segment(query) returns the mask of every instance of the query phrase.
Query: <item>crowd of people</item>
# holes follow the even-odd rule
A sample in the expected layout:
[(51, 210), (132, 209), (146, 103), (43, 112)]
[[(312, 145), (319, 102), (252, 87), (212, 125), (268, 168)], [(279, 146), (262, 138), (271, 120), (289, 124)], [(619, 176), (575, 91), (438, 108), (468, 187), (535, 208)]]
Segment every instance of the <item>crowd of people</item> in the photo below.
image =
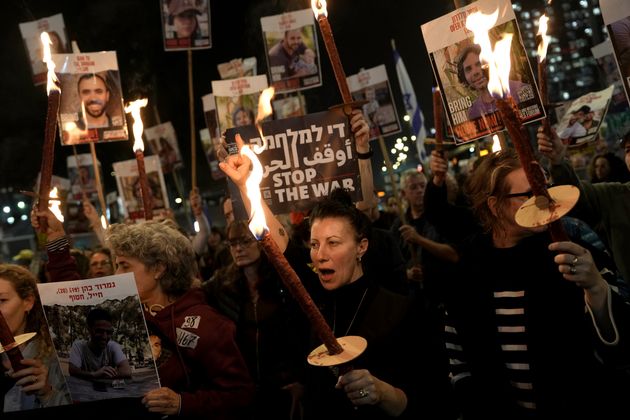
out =
[[(304, 310), (304, 295), (295, 294), (244, 220), (236, 218), (232, 199), (226, 196), (221, 203), (225, 223), (210, 224), (204, 214), (202, 197), (195, 189), (188, 198), (200, 231), (192, 236), (170, 219), (133, 224), (117, 223), (103, 230), (88, 202), (85, 209), (101, 245), (90, 252), (83, 270), (61, 222), (49, 211), (32, 210), (32, 227), (46, 238), (46, 261), (39, 276), (15, 264), (0, 264), (0, 309), (14, 336), (37, 331), (37, 338), (22, 346), (22, 366), (11, 366), (3, 355), (3, 412), (55, 406), (66, 407), (72, 403), (47, 329), (37, 291), (37, 282), (59, 282), (133, 272), (161, 385), (138, 398), (109, 400), (107, 407), (142, 419), (169, 416), (228, 419), (415, 418), (450, 419), (623, 418), (624, 397), (630, 390), (630, 266), (626, 251), (630, 245), (630, 182), (630, 132), (623, 140), (627, 177), (617, 180), (598, 175), (602, 180), (580, 181), (565, 158), (567, 146), (555, 132), (550, 136), (540, 130), (537, 136), (539, 153), (548, 161), (554, 184), (573, 184), (582, 191), (573, 212), (560, 220), (568, 240), (552, 241), (546, 225), (528, 229), (517, 224), (515, 214), (533, 192), (519, 156), (511, 148), (479, 157), (459, 192), (449, 177), (449, 163), (443, 154), (433, 151), (428, 173), (412, 169), (401, 174), (395, 212), (380, 210), (372, 179), (368, 123), (357, 109), (349, 116), (361, 173), (362, 200), (354, 204), (348, 192), (338, 188), (290, 225), (262, 203), (269, 231), (335, 338), (358, 336), (367, 340), (367, 347), (355, 357), (324, 367), (307, 363), (307, 356), (322, 343), (321, 329)], [(96, 307), (86, 315), (89, 335), (73, 342), (67, 374), (89, 380), (132, 380), (131, 356), (117, 342), (110, 312)], [(252, 205), (244, 193), (252, 164), (245, 155), (230, 155), (218, 165), (241, 192), (241, 203), (248, 212)], [(79, 403), (85, 413), (105, 407), (96, 403)]]

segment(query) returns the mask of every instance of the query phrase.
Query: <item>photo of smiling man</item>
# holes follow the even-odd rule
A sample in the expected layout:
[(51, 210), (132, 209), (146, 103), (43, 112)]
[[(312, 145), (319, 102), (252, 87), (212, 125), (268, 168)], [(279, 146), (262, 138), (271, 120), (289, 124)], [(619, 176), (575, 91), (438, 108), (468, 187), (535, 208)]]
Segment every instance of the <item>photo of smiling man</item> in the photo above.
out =
[[(85, 113), (79, 120), (79, 128), (93, 128), (110, 127), (112, 124), (112, 119), (106, 112), (106, 108), (109, 102), (110, 94), (110, 90), (104, 78), (97, 74), (85, 74), (79, 77), (78, 84), (78, 93)], [(87, 127), (80, 127), (86, 123)]]
[(58, 69), (58, 75), (62, 92), (59, 110), (59, 126), (62, 145), (69, 145), (93, 142), (108, 142), (128, 139), (128, 131), (123, 106), (123, 101), (121, 85), (115, 51), (106, 52), (71, 54), (54, 54), (53, 58)]

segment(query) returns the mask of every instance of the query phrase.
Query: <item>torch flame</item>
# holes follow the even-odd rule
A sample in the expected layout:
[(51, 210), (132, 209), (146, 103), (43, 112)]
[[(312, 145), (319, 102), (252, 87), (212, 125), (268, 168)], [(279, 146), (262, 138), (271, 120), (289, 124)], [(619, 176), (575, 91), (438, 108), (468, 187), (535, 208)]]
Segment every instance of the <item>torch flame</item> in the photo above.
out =
[(64, 218), (63, 214), (60, 209), (61, 202), (59, 199), (58, 191), (57, 187), (53, 187), (49, 194), (50, 201), (49, 199), (49, 208), (54, 215), (60, 222), (64, 222)]
[(510, 48), (513, 35), (509, 34), (504, 35), (503, 39), (497, 42), (493, 51), (488, 32), (494, 25), (498, 16), (498, 9), (491, 14), (487, 15), (480, 12), (473, 13), (467, 17), (466, 27), (474, 33), (474, 42), (481, 47), (480, 60), (489, 68), (489, 78), (488, 89), (494, 95), (503, 97), (509, 90), (510, 56)]
[(48, 95), (53, 90), (61, 91), (57, 84), (58, 80), (55, 73), (55, 64), (52, 59), (50, 45), (52, 45), (52, 42), (47, 32), (42, 32), (40, 36), (41, 41), (43, 46), (43, 62), (45, 62), (48, 70), (47, 75), (47, 91)]
[(253, 151), (248, 145), (244, 145), (240, 151), (241, 155), (247, 156), (251, 161), (252, 165), (252, 170), (246, 182), (247, 195), (249, 199), (251, 207), (249, 229), (256, 237), (260, 239), (268, 229), (261, 200), (260, 185), (263, 175), (263, 168), (256, 154), (259, 154), (266, 149), (266, 141), (261, 126), (261, 121), (272, 113), (271, 100), (276, 90), (272, 87), (262, 90), (264, 91), (260, 94), (256, 119), (256, 126), (264, 143), (260, 146), (255, 146)]
[(501, 151), (501, 146), (499, 138), (497, 134), (494, 134), (492, 138), (493, 139), (493, 143), (491, 149), (493, 153)]
[(270, 87), (263, 90), (260, 95), (255, 123), (257, 129), (259, 133), (262, 140), (262, 145), (255, 145), (254, 150), (256, 154), (259, 154), (268, 147), (261, 127), (261, 122), (268, 116), (272, 114), (271, 98), (273, 98), (275, 91), (275, 87)]
[(103, 229), (107, 229), (108, 227), (108, 223), (106, 218), (105, 215), (101, 215), (100, 219), (101, 225)]
[(146, 106), (148, 102), (148, 99), (140, 99), (129, 103), (125, 108), (125, 113), (131, 113), (134, 121), (133, 126), (134, 139), (133, 150), (136, 151), (144, 151), (144, 144), (142, 140), (143, 128), (143, 124), (142, 119), (140, 113), (141, 108)]
[(327, 7), (326, 0), (311, 0), (311, 6), (313, 11), (316, 18), (320, 16), (321, 15), (325, 15), (323, 16), (327, 17)]
[(539, 27), (537, 35), (541, 35), (541, 41), (538, 46), (537, 51), (539, 62), (542, 63), (546, 58), (547, 51), (550, 40), (550, 36), (547, 35), (548, 25), (549, 18), (544, 14), (539, 18)]

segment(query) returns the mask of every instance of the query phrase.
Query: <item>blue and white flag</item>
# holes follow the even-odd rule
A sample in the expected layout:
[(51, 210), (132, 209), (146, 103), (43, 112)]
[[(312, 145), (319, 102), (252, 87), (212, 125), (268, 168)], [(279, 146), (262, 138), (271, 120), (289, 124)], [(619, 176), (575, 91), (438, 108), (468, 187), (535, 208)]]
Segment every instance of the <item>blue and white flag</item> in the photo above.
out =
[(424, 123), (424, 118), (423, 113), (418, 104), (411, 81), (401, 57), (396, 49), (394, 41), (392, 39), (392, 45), (394, 61), (406, 112), (411, 119), (412, 129), (412, 134), (416, 136), (416, 145), (420, 162), (424, 162), (427, 156), (424, 143), (425, 139), (427, 135)]

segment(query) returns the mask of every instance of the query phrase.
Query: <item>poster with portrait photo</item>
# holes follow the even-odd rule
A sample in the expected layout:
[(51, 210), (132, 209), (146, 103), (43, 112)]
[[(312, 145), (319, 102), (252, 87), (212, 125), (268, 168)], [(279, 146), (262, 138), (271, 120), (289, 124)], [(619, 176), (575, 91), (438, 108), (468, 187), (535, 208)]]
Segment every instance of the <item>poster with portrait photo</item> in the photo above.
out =
[(114, 51), (103, 52), (57, 55), (52, 56), (56, 66), (56, 72), (60, 82), (61, 94), (59, 112), (59, 126), (61, 142), (63, 146), (89, 143), (119, 141), (128, 139), (128, 129), (124, 111), (123, 98), (116, 54)]
[(200, 137), (204, 154), (209, 165), (212, 179), (217, 180), (225, 178), (225, 174), (219, 169), (216, 151), (221, 141), (219, 131), (215, 101), (213, 93), (202, 96), (202, 104), (207, 128), (200, 130)]
[(67, 157), (67, 163), (68, 177), (70, 180), (71, 192), (67, 198), (71, 200), (80, 201), (85, 197), (89, 199), (97, 199), (97, 188), (96, 179), (92, 157), (93, 156), (89, 153), (82, 154), (72, 155)]
[(581, 147), (588, 143), (595, 141), (598, 137), (598, 133), (606, 115), (612, 96), (614, 89), (614, 83), (607, 88), (603, 90), (595, 92), (591, 92), (578, 98), (571, 102), (563, 116), (559, 121), (556, 128), (559, 138), (570, 148)]
[(401, 125), (396, 110), (387, 74), (385, 65), (381, 65), (359, 72), (358, 74), (347, 77), (348, 85), (351, 92), (352, 96), (355, 101), (368, 101), (362, 107), (363, 114), (367, 120), (370, 127), (370, 140), (376, 139), (380, 136), (391, 135), (401, 131)]
[(257, 57), (249, 57), (244, 59), (240, 58), (233, 59), (228, 62), (218, 64), (217, 67), (221, 80), (232, 79), (242, 77), (254, 76), (257, 75)]
[(43, 60), (43, 51), (41, 37), (41, 32), (48, 32), (52, 45), (50, 46), (52, 54), (59, 54), (69, 52), (68, 43), (64, 20), (62, 14), (56, 14), (35, 21), (20, 23), (19, 26), (21, 34), (31, 65), (33, 81), (34, 85), (42, 85), (47, 83), (47, 67)]
[(64, 223), (66, 232), (70, 234), (81, 233), (86, 233), (91, 231), (90, 222), (83, 210), (83, 200), (86, 199), (90, 201), (95, 208), (99, 208), (96, 179), (93, 162), (91, 153), (82, 154), (72, 155), (67, 157), (67, 163), (68, 177), (70, 181), (70, 191), (65, 202), (65, 219)]
[(296, 95), (294, 96), (288, 96), (278, 99), (272, 99), (272, 106), (275, 118), (276, 119), (282, 119), (307, 115), (305, 99), (303, 95)]
[(623, 0), (600, 0), (599, 4), (604, 22), (612, 44), (617, 65), (628, 101), (630, 102), (630, 2)]
[(320, 57), (316, 33), (314, 14), (311, 8), (297, 11), (288, 12), (278, 15), (262, 17), (261, 22), (262, 32), (268, 71), (270, 82), (277, 92), (284, 92), (312, 88), (322, 85)]
[(184, 167), (183, 162), (178, 145), (176, 133), (171, 122), (166, 122), (155, 126), (143, 129), (152, 154), (158, 156), (160, 160), (163, 174), (169, 174)]
[(628, 101), (625, 94), (624, 85), (617, 67), (612, 43), (609, 39), (592, 47), (591, 51), (596, 61), (605, 85), (614, 85), (614, 89), (609, 107), (608, 114), (624, 111), (628, 109)]
[(217, 158), (216, 149), (219, 143), (217, 138), (212, 138), (209, 130), (206, 128), (199, 131), (200, 139), (204, 153), (210, 169), (210, 175), (213, 180), (217, 180), (225, 178), (225, 174), (219, 167), (219, 162)]
[(212, 47), (211, 33), (210, 0), (160, 0), (161, 4), (164, 50), (169, 51), (207, 49)]
[[(82, 280), (37, 284), (47, 321), (50, 327), (53, 340), (73, 402), (84, 402), (125, 397), (141, 397), (148, 391), (159, 388), (160, 384), (148, 330), (133, 273)], [(102, 364), (90, 352), (86, 352), (88, 342), (91, 338), (98, 340), (106, 339), (108, 352), (114, 355), (116, 365), (120, 376), (111, 378), (104, 374), (96, 373)], [(93, 373), (95, 377), (80, 374), (79, 370)]]
[(479, 59), (480, 47), (473, 42), (474, 34), (466, 28), (466, 19), (471, 13), (478, 12), (488, 15), (498, 12), (497, 20), (488, 33), (492, 45), (506, 34), (513, 34), (510, 61), (510, 94), (517, 104), (521, 122), (526, 124), (545, 117), (535, 80), (521, 37), (519, 29), (511, 3), (507, 0), (480, 0), (422, 25), (421, 28), (435, 77), (439, 86), (448, 121), (456, 143), (461, 144), (504, 130), (504, 125), (496, 108), (496, 103), (487, 88), (488, 75)]
[(229, 128), (254, 124), (258, 105), (258, 99), (262, 91), (268, 87), (266, 74), (257, 76), (247, 77), (226, 80), (212, 81), (212, 90), (215, 101), (215, 106), (219, 128), (219, 132), (222, 133)]
[[(123, 161), (112, 163), (116, 178), (118, 192), (124, 203), (123, 208), (125, 217), (135, 221), (139, 221), (144, 220), (144, 216), (142, 194), (138, 172), (138, 168), (136, 159)], [(154, 216), (160, 213), (164, 210), (169, 208), (169, 200), (159, 158), (158, 156), (145, 156), (144, 160), (146, 173), (150, 190)]]

